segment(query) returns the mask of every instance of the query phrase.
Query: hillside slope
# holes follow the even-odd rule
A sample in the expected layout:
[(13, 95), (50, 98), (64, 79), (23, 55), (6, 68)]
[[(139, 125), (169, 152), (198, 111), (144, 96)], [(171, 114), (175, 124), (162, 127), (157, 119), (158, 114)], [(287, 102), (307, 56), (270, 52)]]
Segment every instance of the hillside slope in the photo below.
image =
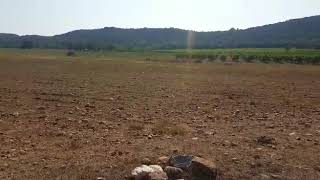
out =
[(320, 16), (314, 16), (299, 19), (295, 19), (283, 22), (241, 30), (232, 29), (228, 31), (202, 32), (189, 31), (175, 28), (153, 28), (131, 29), (124, 29), (112, 27), (108, 27), (100, 29), (88, 30), (78, 30), (59, 35), (49, 37), (37, 36), (19, 36), (11, 34), (0, 34), (0, 47), (17, 47), (30, 48), (34, 47), (41, 48), (59, 48), (82, 49), (167, 49), (186, 48), (190, 47), (195, 48), (245, 48), (250, 47), (254, 48), (261, 47), (266, 48), (270, 47), (274, 48), (279, 47), (314, 48), (320, 48)]

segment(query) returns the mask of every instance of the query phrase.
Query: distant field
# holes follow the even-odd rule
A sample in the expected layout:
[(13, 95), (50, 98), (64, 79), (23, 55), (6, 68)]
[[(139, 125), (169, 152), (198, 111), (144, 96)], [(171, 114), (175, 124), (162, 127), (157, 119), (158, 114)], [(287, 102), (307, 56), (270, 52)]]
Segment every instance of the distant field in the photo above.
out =
[(180, 60), (204, 62), (233, 62), (238, 63), (242, 62), (247, 63), (278, 63), (301, 64), (311, 64), (316, 65), (320, 64), (320, 50), (296, 49), (215, 49), (193, 50), (168, 50), (146, 51), (120, 52), (118, 51), (75, 51), (76, 55), (72, 57), (67, 57), (65, 53), (69, 50), (56, 50), (34, 49), (29, 50), (15, 49), (0, 49), (0, 58), (4, 58), (12, 56), (16, 58), (34, 58), (34, 57), (46, 59), (84, 59), (109, 60), (135, 60), (142, 61), (140, 60), (157, 61), (175, 61)]
[(25, 50), (21, 49), (0, 49), (0, 59), (4, 59), (12, 57), (16, 59), (35, 59), (33, 58), (44, 59), (82, 59), (89, 60), (87, 59), (96, 60), (128, 60), (132, 61), (137, 60), (139, 61), (148, 59), (156, 61), (160, 60), (161, 61), (175, 60), (175, 53), (168, 53), (153, 51), (124, 52), (114, 51), (75, 51), (75, 56), (68, 57), (66, 54), (69, 50), (58, 50), (36, 49)]

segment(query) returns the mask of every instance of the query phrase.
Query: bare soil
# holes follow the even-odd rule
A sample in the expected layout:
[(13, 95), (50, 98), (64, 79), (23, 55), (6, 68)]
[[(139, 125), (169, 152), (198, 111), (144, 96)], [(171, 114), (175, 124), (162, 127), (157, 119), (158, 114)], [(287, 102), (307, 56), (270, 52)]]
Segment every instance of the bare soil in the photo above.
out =
[(160, 156), (178, 154), (190, 154), (199, 156), (215, 162), (221, 171), (221, 179), (305, 179), (316, 180), (320, 178), (320, 66), (310, 66), (245, 64), (226, 65), (220, 64), (185, 64), (133, 61), (72, 61), (48, 59), (23, 60), (14, 58), (0, 61), (0, 179), (96, 179), (100, 177), (110, 180), (122, 179), (146, 157), (154, 161)]

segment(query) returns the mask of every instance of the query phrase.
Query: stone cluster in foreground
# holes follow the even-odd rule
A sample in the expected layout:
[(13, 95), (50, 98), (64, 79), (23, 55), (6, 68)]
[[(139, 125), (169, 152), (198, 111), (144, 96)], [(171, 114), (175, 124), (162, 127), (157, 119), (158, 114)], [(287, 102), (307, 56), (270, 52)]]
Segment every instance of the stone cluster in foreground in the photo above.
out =
[(178, 155), (176, 156), (168, 157), (164, 156), (159, 158), (156, 165), (152, 165), (151, 161), (147, 158), (142, 161), (142, 165), (132, 170), (130, 177), (126, 178), (129, 180), (216, 180), (218, 177), (218, 170), (214, 162), (209, 161), (203, 158), (187, 155)]

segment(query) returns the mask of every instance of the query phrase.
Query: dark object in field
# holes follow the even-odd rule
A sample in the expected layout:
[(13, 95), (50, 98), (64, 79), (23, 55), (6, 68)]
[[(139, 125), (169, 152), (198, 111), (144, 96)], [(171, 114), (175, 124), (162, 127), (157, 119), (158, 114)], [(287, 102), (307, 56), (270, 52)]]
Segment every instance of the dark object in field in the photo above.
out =
[(271, 137), (265, 136), (261, 136), (257, 138), (257, 143), (261, 145), (271, 145), (275, 144), (275, 139)]
[[(215, 164), (215, 163), (199, 157), (186, 155), (180, 155), (176, 156), (172, 156), (170, 159), (170, 163), (173, 167), (184, 170), (184, 172), (186, 172), (188, 177), (193, 180), (214, 180), (217, 178), (218, 174), (218, 170)], [(166, 171), (169, 177), (174, 171), (169, 171), (169, 169), (174, 170), (169, 168), (168, 171)]]
[(73, 51), (69, 51), (65, 54), (68, 56), (76, 56), (76, 53)]

